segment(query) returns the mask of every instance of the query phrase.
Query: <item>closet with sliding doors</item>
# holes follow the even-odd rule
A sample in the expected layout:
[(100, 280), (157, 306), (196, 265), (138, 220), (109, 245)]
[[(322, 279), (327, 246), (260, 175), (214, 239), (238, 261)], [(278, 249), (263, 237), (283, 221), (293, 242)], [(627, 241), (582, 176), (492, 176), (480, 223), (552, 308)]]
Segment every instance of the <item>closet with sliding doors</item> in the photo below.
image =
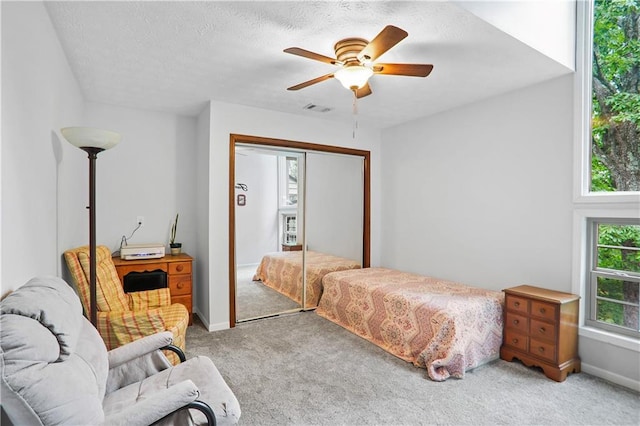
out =
[(230, 182), (229, 193), (230, 325), (238, 323), (316, 308), (322, 293), (322, 277), (330, 272), (369, 266), (370, 186), (369, 151), (300, 142), (241, 135), (230, 135)]

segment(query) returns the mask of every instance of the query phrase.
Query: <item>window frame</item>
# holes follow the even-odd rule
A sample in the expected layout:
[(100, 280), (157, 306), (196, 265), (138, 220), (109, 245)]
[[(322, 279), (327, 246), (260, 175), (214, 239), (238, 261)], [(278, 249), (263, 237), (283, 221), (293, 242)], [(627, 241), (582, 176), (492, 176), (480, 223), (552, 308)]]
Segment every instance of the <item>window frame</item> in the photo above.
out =
[(574, 128), (576, 152), (574, 170), (576, 178), (574, 182), (574, 203), (587, 203), (606, 204), (613, 203), (640, 204), (640, 191), (614, 192), (595, 192), (590, 190), (591, 176), (591, 121), (592, 99), (592, 64), (593, 48), (594, 0), (577, 1), (576, 42), (576, 64), (574, 109), (575, 113)]
[[(598, 298), (597, 293), (598, 285), (597, 281), (599, 277), (606, 277), (620, 280), (622, 279), (636, 282), (640, 284), (640, 273), (632, 271), (615, 270), (604, 268), (598, 266), (598, 227), (600, 224), (615, 225), (640, 225), (640, 219), (604, 218), (589, 218), (587, 221), (587, 240), (589, 244), (587, 256), (587, 278), (586, 301), (585, 324), (595, 328), (599, 328), (613, 333), (617, 333), (639, 339), (640, 337), (640, 329), (632, 330), (613, 324), (608, 324), (597, 320), (597, 304)], [(616, 272), (622, 272), (626, 274), (624, 277), (617, 275)]]
[(590, 192), (591, 166), (591, 126), (592, 90), (593, 18), (594, 4), (593, 0), (576, 1), (576, 69), (574, 83), (574, 164), (573, 239), (572, 292), (581, 296), (580, 303), (580, 324), (579, 335), (634, 351), (640, 352), (640, 343), (639, 339), (586, 322), (589, 314), (587, 302), (590, 285), (591, 245), (594, 241), (589, 241), (589, 220), (610, 219), (640, 219), (640, 192)]
[[(298, 224), (298, 220), (302, 215), (303, 201), (301, 198), (301, 179), (300, 172), (302, 165), (304, 154), (287, 151), (284, 155), (279, 155), (277, 159), (278, 187), (278, 215), (279, 221), (278, 229), (280, 245), (292, 245), (286, 239), (286, 229), (285, 222), (287, 217), (295, 217), (296, 223), (296, 246), (302, 239), (302, 231)], [(295, 204), (286, 204), (289, 194), (289, 161), (296, 161), (298, 169), (297, 184), (297, 198)]]

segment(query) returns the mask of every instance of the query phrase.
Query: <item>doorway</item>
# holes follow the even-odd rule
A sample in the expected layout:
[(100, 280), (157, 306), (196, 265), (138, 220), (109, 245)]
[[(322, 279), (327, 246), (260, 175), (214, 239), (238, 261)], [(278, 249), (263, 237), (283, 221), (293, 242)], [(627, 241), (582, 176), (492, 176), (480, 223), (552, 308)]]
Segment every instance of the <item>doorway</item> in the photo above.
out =
[[(298, 283), (298, 292), (314, 292), (309, 276), (314, 258), (320, 256), (323, 260), (334, 255), (358, 259), (358, 267), (368, 267), (370, 260), (370, 190), (369, 151), (300, 142), (241, 135), (230, 135), (229, 214), (229, 260), (230, 324), (263, 317), (315, 308), (312, 294), (290, 294), (265, 280), (253, 279), (268, 268), (283, 268), (268, 263), (272, 257), (298, 263), (285, 265), (301, 276), (302, 286)], [(250, 203), (262, 210), (259, 220), (245, 221), (251, 211), (248, 207)], [(243, 179), (253, 180), (255, 192), (246, 182), (238, 180), (238, 171)], [(250, 249), (246, 243), (246, 233), (252, 234)], [(268, 253), (257, 268), (261, 252)], [(262, 177), (254, 175), (261, 170), (267, 173)], [(281, 307), (274, 309), (266, 307), (272, 303)], [(358, 171), (350, 174), (346, 172), (350, 167)], [(309, 167), (309, 182), (305, 179)], [(333, 246), (327, 241), (336, 241)], [(306, 211), (308, 205), (313, 209)]]

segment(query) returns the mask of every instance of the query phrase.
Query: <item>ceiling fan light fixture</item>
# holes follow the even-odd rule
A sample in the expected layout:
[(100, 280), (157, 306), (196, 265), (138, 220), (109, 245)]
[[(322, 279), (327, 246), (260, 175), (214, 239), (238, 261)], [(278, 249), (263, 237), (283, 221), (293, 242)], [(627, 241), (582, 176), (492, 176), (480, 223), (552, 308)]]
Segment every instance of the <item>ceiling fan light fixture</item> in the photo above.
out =
[(350, 66), (346, 66), (334, 73), (334, 77), (339, 80), (344, 87), (350, 90), (354, 90), (362, 88), (367, 83), (369, 78), (373, 75), (373, 71), (371, 68), (360, 65), (352, 65)]

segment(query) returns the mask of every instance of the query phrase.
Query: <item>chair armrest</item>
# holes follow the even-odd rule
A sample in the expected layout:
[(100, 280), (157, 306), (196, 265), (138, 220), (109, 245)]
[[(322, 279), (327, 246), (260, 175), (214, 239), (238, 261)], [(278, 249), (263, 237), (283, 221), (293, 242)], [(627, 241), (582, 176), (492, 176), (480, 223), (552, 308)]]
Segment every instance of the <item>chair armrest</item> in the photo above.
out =
[(130, 301), (130, 308), (135, 311), (138, 310), (143, 310), (167, 306), (171, 305), (170, 288), (161, 288), (157, 289), (137, 292), (127, 293)]
[(172, 333), (167, 331), (148, 336), (119, 347), (108, 352), (108, 356), (109, 368), (106, 385), (106, 391), (109, 393), (128, 385), (143, 380), (152, 375), (171, 367), (171, 363), (160, 349), (170, 346), (172, 338)]
[[(170, 331), (174, 333), (174, 344), (184, 349), (185, 331), (188, 320), (188, 313), (185, 307), (179, 304), (175, 304), (164, 307), (140, 311), (102, 312), (98, 312), (98, 321), (97, 328), (105, 343), (108, 350), (116, 348), (153, 334), (165, 331)], [(172, 352), (164, 352), (170, 361), (175, 364), (179, 363), (178, 357)]]
[(172, 344), (160, 348), (164, 350), (170, 351), (176, 354), (179, 359), (181, 363), (186, 361), (186, 356), (184, 352), (181, 348)]
[(196, 409), (202, 412), (205, 416), (207, 420), (207, 426), (216, 426), (216, 421), (215, 414), (211, 408), (208, 404), (200, 400), (196, 400), (188, 404), (186, 408), (191, 409)]
[(160, 308), (151, 310), (133, 311), (98, 312), (98, 321), (97, 328), (106, 345), (109, 350), (125, 345), (144, 337), (165, 331), (166, 329)]
[(138, 400), (135, 404), (129, 406), (118, 412), (108, 416), (105, 419), (105, 424), (114, 425), (124, 425), (131, 426), (142, 425), (147, 426), (187, 406), (199, 397), (199, 391), (195, 384), (190, 380), (185, 380), (171, 387), (158, 391), (146, 398)]
[(173, 337), (172, 332), (166, 331), (144, 337), (109, 351), (108, 352), (109, 369), (114, 368), (149, 353), (166, 347), (172, 344)]

